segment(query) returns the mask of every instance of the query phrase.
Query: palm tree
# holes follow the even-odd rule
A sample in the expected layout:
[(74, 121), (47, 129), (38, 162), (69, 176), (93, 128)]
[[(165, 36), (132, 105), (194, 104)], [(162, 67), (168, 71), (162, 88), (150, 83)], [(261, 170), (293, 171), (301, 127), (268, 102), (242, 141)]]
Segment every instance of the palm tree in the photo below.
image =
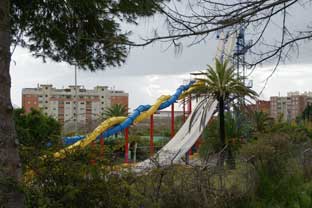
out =
[[(194, 85), (194, 89), (191, 93), (193, 94), (192, 97), (200, 97), (204, 98), (194, 110), (194, 115), (203, 107), (207, 109), (211, 102), (209, 102), (211, 98), (218, 101), (219, 130), (220, 141), (224, 150), (226, 146), (225, 137), (225, 119), (224, 117), (225, 105), (235, 99), (240, 98), (247, 96), (253, 98), (257, 97), (257, 93), (251, 89), (245, 86), (242, 80), (236, 78), (236, 75), (234, 67), (230, 65), (227, 60), (223, 62), (216, 59), (214, 67), (208, 65), (208, 69), (199, 73), (194, 73), (194, 75), (200, 75), (204, 78), (197, 78), (197, 84)], [(221, 163), (223, 164), (225, 154), (221, 153)]]
[(252, 118), (253, 124), (255, 128), (256, 131), (260, 132), (264, 132), (270, 124), (270, 123), (272, 120), (268, 115), (268, 114), (262, 111), (256, 111), (252, 112)]
[(111, 117), (126, 116), (128, 115), (128, 109), (125, 105), (119, 104), (115, 104), (105, 110), (103, 113), (104, 118), (107, 119)]

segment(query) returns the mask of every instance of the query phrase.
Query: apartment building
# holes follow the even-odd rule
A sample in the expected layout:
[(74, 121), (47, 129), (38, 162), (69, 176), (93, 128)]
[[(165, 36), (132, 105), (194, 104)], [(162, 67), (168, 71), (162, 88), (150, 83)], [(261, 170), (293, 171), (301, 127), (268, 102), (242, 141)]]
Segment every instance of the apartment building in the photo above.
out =
[(288, 115), (287, 106), (287, 97), (272, 96), (271, 98), (270, 96), (270, 115), (271, 117), (276, 119), (281, 115), (283, 116), (283, 120), (287, 120)]
[(289, 92), (288, 91), (287, 96), (272, 96), (270, 99), (270, 113), (271, 117), (275, 118), (275, 119), (282, 115), (284, 121), (288, 121), (296, 119), (304, 110), (306, 106), (310, 103), (312, 103), (312, 92), (306, 92), (301, 94), (298, 92)]
[(87, 123), (96, 120), (100, 118), (104, 110), (114, 104), (122, 104), (128, 107), (128, 94), (123, 91), (111, 90), (106, 86), (97, 86), (92, 89), (86, 89), (82, 86), (68, 86), (68, 88), (60, 89), (53, 88), (53, 85), (38, 85), (38, 88), (24, 88), (22, 91), (22, 105), (26, 112), (30, 112), (30, 108), (41, 109), (45, 113), (53, 117), (63, 124), (76, 121), (80, 123)]
[(257, 100), (255, 104), (251, 104), (247, 105), (247, 109), (251, 110), (252, 111), (261, 111), (267, 113), (271, 112), (270, 111), (270, 101), (262, 100)]

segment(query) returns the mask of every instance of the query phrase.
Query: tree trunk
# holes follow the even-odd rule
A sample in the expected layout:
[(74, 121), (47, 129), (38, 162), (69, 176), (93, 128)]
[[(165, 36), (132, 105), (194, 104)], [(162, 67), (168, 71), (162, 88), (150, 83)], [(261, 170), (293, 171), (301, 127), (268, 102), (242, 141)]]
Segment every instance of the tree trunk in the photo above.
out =
[(220, 97), (218, 101), (219, 101), (219, 132), (220, 140), (222, 148), (222, 151), (220, 155), (220, 161), (219, 165), (222, 166), (223, 166), (225, 157), (225, 127), (224, 110), (224, 101), (223, 97)]
[[(21, 177), (21, 171), (20, 160), (17, 149), (15, 128), (13, 120), (13, 108), (11, 103), (10, 94), (11, 81), (9, 72), (10, 66), (10, 45), (11, 41), (10, 36), (10, 14), (9, 16), (10, 8), (10, 0), (0, 0), (0, 180), (4, 180), (4, 182), (9, 182), (9, 180), (19, 181)], [(16, 187), (12, 186), (12, 183), (0, 183), (0, 200), (8, 200), (3, 202), (4, 204), (0, 204), (0, 207), (18, 208), (23, 207), (23, 196)]]

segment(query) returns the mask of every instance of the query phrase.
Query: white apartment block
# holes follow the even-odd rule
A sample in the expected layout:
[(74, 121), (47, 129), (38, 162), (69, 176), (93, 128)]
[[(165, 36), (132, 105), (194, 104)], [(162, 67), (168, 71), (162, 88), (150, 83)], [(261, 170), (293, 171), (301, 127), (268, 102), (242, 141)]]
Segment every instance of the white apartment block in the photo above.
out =
[(87, 123), (101, 118), (102, 114), (105, 110), (107, 108), (114, 104), (122, 104), (128, 107), (128, 94), (123, 91), (109, 90), (107, 86), (97, 86), (92, 89), (86, 89), (82, 86), (77, 86), (77, 90), (74, 85), (67, 88), (61, 89), (57, 89), (50, 85), (40, 85), (36, 88), (24, 88), (22, 91), (22, 105), (26, 113), (30, 112), (31, 108), (40, 109), (47, 115), (49, 115), (53, 117), (63, 124), (70, 122), (76, 122), (76, 118), (79, 123)]
[(284, 121), (288, 121), (296, 119), (303, 111), (308, 104), (312, 104), (312, 92), (305, 92), (301, 94), (299, 94), (301, 93), (297, 91), (295, 92), (288, 92), (286, 97), (276, 96), (272, 96), (270, 99), (270, 116), (276, 119), (280, 116), (282, 115)]

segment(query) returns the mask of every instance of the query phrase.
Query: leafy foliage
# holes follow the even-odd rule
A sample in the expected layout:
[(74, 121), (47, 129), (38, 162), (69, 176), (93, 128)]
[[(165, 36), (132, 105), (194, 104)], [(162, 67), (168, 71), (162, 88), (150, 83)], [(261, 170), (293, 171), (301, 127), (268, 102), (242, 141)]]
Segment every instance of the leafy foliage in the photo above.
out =
[(203, 95), (214, 98), (216, 100), (220, 100), (221, 97), (226, 100), (231, 98), (235, 98), (247, 96), (254, 98), (257, 96), (257, 93), (249, 88), (246, 87), (240, 79), (237, 79), (234, 67), (230, 65), (228, 60), (222, 62), (216, 58), (214, 67), (209, 65), (206, 71), (203, 71), (199, 73), (193, 73), (196, 75), (200, 75), (205, 78), (197, 78), (198, 83), (194, 85), (195, 89), (191, 92), (197, 95)]
[(268, 114), (264, 112), (260, 111), (255, 111), (251, 112), (251, 119), (254, 126), (255, 130), (259, 132), (263, 132), (267, 130), (268, 126), (269, 128), (271, 123), (272, 124), (273, 122), (271, 118), (269, 118)]
[(51, 147), (53, 151), (60, 146), (61, 142), (61, 124), (52, 117), (48, 116), (44, 114), (40, 111), (32, 109), (30, 113), (26, 114), (24, 109), (14, 109), (14, 118), (17, 134), (17, 138), (20, 144), (20, 153), (22, 161), (26, 166), (32, 158), (37, 157), (44, 151)]
[[(25, 190), (27, 207), (75, 207), (79, 206), (88, 207), (199, 207), (208, 208), (213, 207), (224, 208), (229, 207), (238, 208), (257, 207), (261, 208), (270, 207), (283, 207), (290, 208), (297, 207), (310, 208), (312, 204), (312, 184), (303, 173), (302, 152), (302, 147), (306, 148), (311, 147), (310, 135), (307, 130), (299, 126), (292, 126), (286, 123), (279, 124), (267, 129), (266, 133), (253, 133), (254, 139), (250, 139), (247, 144), (242, 145), (238, 156), (245, 159), (239, 161), (235, 170), (220, 169), (216, 166), (202, 167), (177, 165), (154, 169), (143, 174), (134, 175), (129, 171), (123, 171), (117, 166), (115, 161), (109, 161), (109, 158), (98, 158), (96, 163), (91, 165), (90, 162), (98, 153), (96, 148), (85, 148), (68, 155), (63, 160), (55, 159), (49, 153), (44, 160), (34, 159), (30, 165), (36, 174), (27, 182)], [(220, 145), (218, 138), (218, 120), (214, 119), (209, 125), (208, 130), (204, 132), (208, 136), (207, 143), (214, 139)], [(231, 125), (236, 126), (233, 115), (228, 112), (225, 116), (227, 127), (227, 139), (239, 136), (242, 132), (231, 130)], [(111, 138), (106, 144), (105, 150), (124, 147), (124, 140)], [(147, 141), (134, 136), (130, 138), (130, 142), (136, 142), (140, 145), (146, 145)], [(141, 152), (136, 153), (148, 156), (148, 151)]]
[(61, 124), (52, 117), (48, 116), (39, 111), (31, 108), (31, 112), (26, 114), (24, 109), (14, 109), (14, 118), (17, 131), (18, 138), (20, 143), (25, 146), (32, 146), (38, 149), (46, 148), (48, 143), (60, 143), (61, 128)]
[(264, 134), (259, 134), (256, 140), (242, 147), (241, 151), (241, 155), (247, 159), (254, 167), (256, 171), (258, 179), (258, 185), (256, 188), (254, 196), (249, 196), (250, 201), (246, 203), (244, 207), (308, 207), (312, 206), (312, 197), (311, 192), (312, 190), (308, 182), (307, 184), (303, 174), (304, 168), (301, 160), (302, 148), (309, 144), (311, 147), (311, 142), (309, 142), (309, 137), (303, 133), (301, 127), (292, 127), (288, 129), (284, 127), (279, 130)]
[(115, 174), (110, 168), (105, 161), (97, 160), (96, 164), (91, 164), (88, 162), (92, 159), (92, 155), (88, 149), (84, 149), (69, 155), (65, 159), (59, 160), (49, 156), (43, 160), (33, 164), (32, 168), (35, 169), (35, 174), (30, 181), (28, 181), (25, 192), (26, 192), (26, 203), (27, 207), (138, 207), (139, 201), (135, 199), (135, 195), (136, 191), (129, 186), (129, 181), (131, 181), (131, 175), (125, 174), (126, 175)]

